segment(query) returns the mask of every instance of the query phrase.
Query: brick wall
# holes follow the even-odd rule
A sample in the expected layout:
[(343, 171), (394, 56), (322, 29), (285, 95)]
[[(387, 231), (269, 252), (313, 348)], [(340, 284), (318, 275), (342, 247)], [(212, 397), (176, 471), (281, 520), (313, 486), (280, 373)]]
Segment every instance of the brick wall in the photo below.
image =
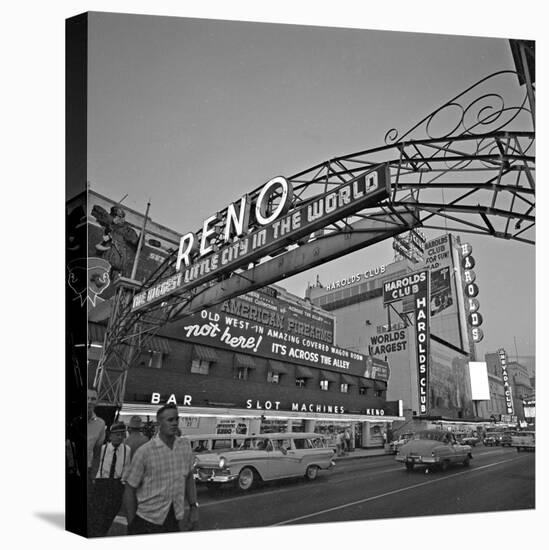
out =
[(191, 373), (191, 364), (193, 356), (193, 345), (180, 341), (170, 340), (171, 353), (164, 357), (162, 368), (156, 369), (144, 366), (147, 362), (146, 355), (141, 356), (137, 362), (143, 361), (143, 365), (133, 367), (128, 375), (125, 400), (129, 402), (150, 402), (152, 392), (160, 393), (163, 401), (174, 393), (179, 404), (183, 404), (184, 395), (192, 395), (192, 406), (216, 406), (215, 403), (221, 403), (241, 408), (246, 408), (248, 399), (253, 401), (252, 408), (256, 409), (258, 400), (260, 409), (264, 406), (265, 401), (280, 402), (280, 410), (290, 410), (292, 402), (321, 404), (343, 406), (346, 412), (358, 413), (365, 408), (382, 408), (385, 404), (384, 398), (375, 397), (373, 389), (368, 388), (366, 395), (360, 395), (358, 386), (349, 386), (349, 393), (341, 393), (339, 383), (330, 383), (328, 391), (320, 390), (320, 371), (311, 368), (316, 378), (307, 379), (305, 388), (295, 386), (295, 365), (283, 363), (290, 373), (281, 375), (279, 384), (267, 383), (267, 375), (269, 368), (268, 360), (264, 358), (254, 358), (255, 368), (248, 370), (249, 376), (246, 381), (235, 378), (236, 370), (234, 352), (216, 349), (219, 361), (212, 364), (208, 375)]

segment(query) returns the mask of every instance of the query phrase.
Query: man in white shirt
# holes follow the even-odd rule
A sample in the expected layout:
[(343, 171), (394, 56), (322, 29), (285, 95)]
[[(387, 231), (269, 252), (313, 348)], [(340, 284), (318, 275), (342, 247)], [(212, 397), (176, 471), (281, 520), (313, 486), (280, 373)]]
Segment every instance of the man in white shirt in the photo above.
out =
[(195, 483), (192, 470), (193, 454), (188, 440), (177, 436), (178, 428), (178, 411), (177, 406), (169, 404), (162, 407), (157, 411), (158, 435), (138, 448), (132, 460), (126, 479), (124, 498), (128, 522), (128, 534), (161, 533), (179, 531), (183, 525), (185, 501), (190, 505), (190, 523), (195, 524), (198, 520), (198, 507)]
[(126, 425), (122, 422), (115, 422), (110, 429), (110, 441), (102, 446), (97, 473), (94, 481), (93, 496), (93, 509), (90, 524), (89, 536), (106, 536), (115, 517), (121, 508), (124, 489), (124, 481), (131, 459), (131, 448), (123, 442), (126, 436)]
[(97, 391), (93, 389), (87, 389), (87, 456), (88, 478), (91, 481), (96, 475), (101, 447), (105, 439), (105, 422), (95, 414), (95, 408), (97, 400)]

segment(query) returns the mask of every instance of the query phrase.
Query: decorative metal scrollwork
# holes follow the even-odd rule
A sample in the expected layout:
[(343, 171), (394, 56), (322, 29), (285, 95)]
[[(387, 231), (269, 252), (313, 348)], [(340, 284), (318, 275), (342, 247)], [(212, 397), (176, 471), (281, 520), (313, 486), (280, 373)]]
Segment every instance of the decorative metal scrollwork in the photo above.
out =
[[(494, 73), (480, 80), (435, 110), (407, 131), (401, 137), (397, 128), (392, 128), (386, 132), (384, 140), (387, 145), (391, 145), (411, 140), (430, 139), (446, 139), (454, 137), (480, 135), (507, 129), (511, 129), (514, 122), (520, 123), (521, 129), (531, 128), (531, 112), (527, 105), (527, 93), (518, 86), (518, 77), (516, 71), (507, 70)], [(504, 85), (502, 81), (515, 79), (514, 83)], [(527, 123), (523, 120), (525, 116), (529, 117)]]

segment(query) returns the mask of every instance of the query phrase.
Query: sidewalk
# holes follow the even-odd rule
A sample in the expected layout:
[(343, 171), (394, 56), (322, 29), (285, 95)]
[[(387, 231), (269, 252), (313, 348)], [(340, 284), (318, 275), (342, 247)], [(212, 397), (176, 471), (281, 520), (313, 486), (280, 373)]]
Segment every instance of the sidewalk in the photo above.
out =
[(334, 456), (333, 460), (336, 462), (348, 460), (365, 458), (377, 456), (383, 456), (387, 455), (392, 456), (392, 453), (388, 452), (383, 448), (376, 448), (368, 449), (358, 448), (353, 450), (341, 456)]

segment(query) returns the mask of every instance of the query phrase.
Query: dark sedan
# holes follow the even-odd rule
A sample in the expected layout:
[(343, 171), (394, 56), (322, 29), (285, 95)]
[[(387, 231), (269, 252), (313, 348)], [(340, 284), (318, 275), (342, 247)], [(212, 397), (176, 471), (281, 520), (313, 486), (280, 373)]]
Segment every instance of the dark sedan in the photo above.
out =
[(500, 445), (501, 441), (502, 433), (499, 433), (493, 432), (486, 435), (483, 442), (485, 446), (496, 446)]

